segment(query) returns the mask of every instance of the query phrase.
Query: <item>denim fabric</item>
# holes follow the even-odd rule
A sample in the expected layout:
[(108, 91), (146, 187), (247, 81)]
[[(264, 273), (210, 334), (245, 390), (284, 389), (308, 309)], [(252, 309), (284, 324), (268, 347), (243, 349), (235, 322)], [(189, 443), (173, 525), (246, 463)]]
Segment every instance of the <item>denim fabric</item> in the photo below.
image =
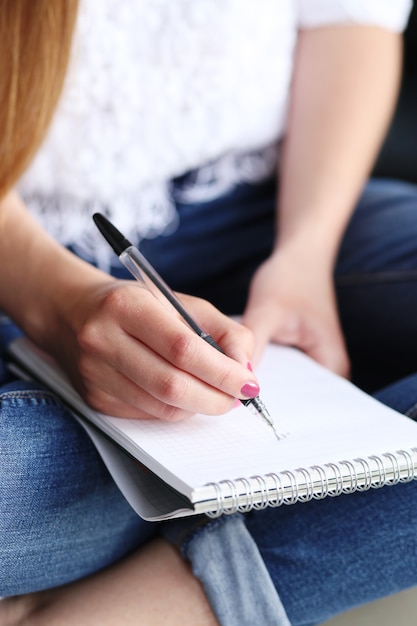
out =
[[(382, 490), (343, 496), (338, 498), (255, 512), (247, 516), (246, 525), (259, 549), (292, 624), (302, 626), (317, 624), (351, 607), (417, 584), (417, 525), (414, 514), (417, 495), (415, 482)], [(352, 361), (354, 382), (376, 395), (382, 401), (412, 417), (417, 414), (417, 356), (417, 319), (413, 312), (417, 310), (417, 186), (393, 181), (371, 181), (365, 189), (342, 243), (335, 273), (339, 310)], [(168, 237), (142, 243), (144, 251), (177, 288), (211, 299), (224, 311), (232, 314), (241, 312), (246, 298), (248, 281), (262, 258), (269, 253), (273, 243), (275, 182), (271, 180), (256, 190), (252, 188), (248, 194), (237, 189), (234, 205), (224, 216), (220, 200), (196, 208), (204, 228), (197, 232), (191, 207), (180, 207), (181, 231), (181, 252), (176, 256), (173, 239)], [(204, 532), (198, 531), (200, 549), (188, 555), (207, 589), (211, 586), (205, 567), (203, 546)], [(175, 260), (182, 256), (196, 259), (195, 265), (183, 277)], [(213, 264), (220, 263), (212, 279), (200, 282), (194, 272), (208, 273)], [(242, 592), (234, 595), (236, 612), (241, 601)], [(218, 222), (210, 219), (210, 212), (215, 210), (218, 216)], [(224, 260), (228, 270), (221, 274), (220, 265)], [(253, 579), (247, 578), (248, 589)]]
[(290, 624), (255, 542), (247, 530), (243, 517), (238, 514), (229, 518), (225, 517), (210, 523), (195, 533), (184, 543), (183, 550), (185, 556), (191, 562), (194, 574), (202, 581), (207, 596), (221, 626), (251, 626), (258, 624), (273, 626), (289, 626)]
[[(374, 491), (255, 512), (235, 523), (232, 518), (225, 524), (209, 525), (188, 536), (183, 548), (216, 607), (218, 588), (225, 588), (224, 574), (232, 563), (242, 562), (242, 575), (231, 596), (237, 611), (245, 594), (254, 592), (258, 600), (277, 607), (278, 597), (270, 594), (270, 581), (265, 584), (269, 601), (253, 585), (256, 580), (270, 579), (278, 592), (291, 624), (302, 626), (314, 625), (352, 606), (417, 584), (416, 484), (412, 483)], [(0, 392), (0, 595), (9, 595), (58, 585), (97, 570), (139, 546), (157, 531), (159, 527), (142, 522), (122, 499), (85, 434), (53, 396), (41, 387), (11, 380), (0, 363), (4, 382)], [(376, 181), (367, 186), (343, 241), (335, 275), (340, 313), (352, 360), (355, 382), (377, 393), (379, 398), (406, 413), (415, 416), (417, 397), (417, 316), (417, 190), (414, 186), (385, 181)], [(262, 185), (238, 188), (230, 197), (197, 206), (178, 205), (181, 229), (172, 235), (142, 242), (142, 249), (174, 288), (207, 297), (228, 313), (241, 313), (246, 296), (248, 280), (261, 260), (270, 252), (274, 230), (274, 181)], [(237, 535), (252, 548), (238, 553), (233, 548)], [(217, 568), (207, 568), (208, 555), (215, 545)], [(267, 569), (267, 577), (259, 553)]]
[(0, 596), (14, 595), (49, 588), (77, 579), (109, 565), (135, 549), (156, 532), (156, 527), (140, 519), (121, 495), (82, 428), (56, 398), (40, 384), (20, 381), (11, 381), (2, 363), (1, 373), (9, 379), (0, 389)]
[(270, 626), (289, 626), (289, 621), (258, 548), (246, 526), (245, 517), (241, 514), (219, 517), (213, 520), (203, 515), (164, 522), (161, 526), (161, 534), (178, 548), (191, 565), (194, 574), (203, 584), (206, 594), (219, 623), (223, 626), (251, 626), (255, 624), (264, 624)]
[[(368, 391), (374, 391), (416, 371), (416, 358), (409, 345), (417, 341), (417, 325), (411, 312), (417, 310), (417, 186), (389, 180), (372, 180), (365, 188), (342, 242), (335, 273), (335, 280), (341, 320), (353, 366), (353, 381)], [(275, 235), (275, 203), (276, 183), (272, 180), (259, 185), (239, 187), (230, 197), (195, 206), (178, 204), (180, 227), (175, 234), (141, 242), (141, 249), (174, 289), (207, 298), (228, 314), (238, 314), (243, 311), (250, 279), (259, 264), (271, 251)], [(182, 178), (179, 184), (188, 184)]]
[(247, 527), (259, 549), (291, 623), (295, 626), (313, 626), (353, 607), (416, 585), (417, 581), (417, 522), (415, 514), (417, 503), (416, 483), (409, 483), (363, 492), (256, 512), (247, 516)]
[(353, 365), (353, 380), (370, 393), (417, 371), (416, 352), (412, 347), (417, 345), (417, 327), (415, 311), (417, 311), (417, 189), (415, 185), (392, 181), (371, 181), (364, 193), (343, 240), (336, 269), (336, 283), (341, 319)]
[(182, 553), (190, 561), (194, 573), (201, 581), (221, 626), (251, 626), (256, 623), (271, 626), (315, 626), (345, 610), (416, 585), (417, 577), (417, 521), (414, 513), (417, 503), (417, 492), (415, 482), (368, 492), (364, 492), (259, 511), (208, 522), (206, 526), (197, 525), (191, 520), (175, 521), (176, 531), (165, 530), (164, 535), (172, 541), (175, 533), (182, 538)]

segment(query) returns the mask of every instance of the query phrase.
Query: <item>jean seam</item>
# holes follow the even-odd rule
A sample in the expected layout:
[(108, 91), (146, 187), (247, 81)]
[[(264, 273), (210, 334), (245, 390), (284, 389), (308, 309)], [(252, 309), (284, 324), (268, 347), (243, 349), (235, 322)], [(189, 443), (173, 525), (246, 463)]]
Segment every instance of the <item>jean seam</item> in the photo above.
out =
[(337, 285), (343, 286), (348, 285), (355, 285), (378, 284), (398, 282), (417, 281), (417, 271), (405, 271), (374, 272), (362, 273), (349, 273), (341, 275), (336, 275), (335, 280)]
[(0, 404), (3, 400), (16, 399), (32, 399), (49, 400), (56, 404), (60, 404), (60, 402), (56, 395), (52, 392), (47, 390), (36, 390), (32, 389), (32, 390), (7, 391), (0, 393)]

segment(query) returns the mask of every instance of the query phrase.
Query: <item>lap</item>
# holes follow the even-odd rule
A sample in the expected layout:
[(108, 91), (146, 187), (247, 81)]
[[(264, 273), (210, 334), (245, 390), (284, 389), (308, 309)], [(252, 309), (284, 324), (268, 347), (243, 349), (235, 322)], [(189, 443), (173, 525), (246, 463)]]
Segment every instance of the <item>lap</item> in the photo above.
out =
[[(417, 503), (416, 483), (411, 483), (369, 492), (252, 513), (247, 518), (248, 527), (256, 541), (290, 618), (297, 624), (317, 623), (353, 606), (417, 584), (417, 525), (414, 514)], [(413, 312), (417, 310), (417, 187), (389, 181), (371, 181), (366, 188), (344, 237), (335, 273), (337, 296), (343, 326), (354, 367), (355, 382), (372, 391), (394, 383), (379, 393), (380, 400), (405, 413), (415, 407), (417, 396), (417, 376), (395, 383), (401, 377), (417, 371), (417, 356), (414, 348), (417, 338), (416, 317)], [(256, 197), (244, 209), (245, 223), (254, 236), (247, 238), (246, 226), (240, 231), (238, 215), (234, 226), (227, 230), (227, 243), (213, 235), (211, 239), (213, 249), (201, 261), (209, 266), (213, 255), (220, 264), (223, 253), (234, 259), (228, 266), (233, 269), (223, 277), (222, 291), (234, 293), (239, 285), (239, 304), (243, 307), (249, 278), (259, 263), (271, 250), (274, 227), (274, 190), (271, 186), (263, 195), (259, 212)], [(203, 295), (217, 289), (216, 276), (207, 273)], [(164, 240), (163, 247), (170, 249), (169, 238)], [(198, 292), (199, 284), (190, 284)]]
[(417, 485), (413, 482), (375, 490), (347, 495), (256, 512), (248, 516), (247, 525), (256, 542), (292, 624), (305, 626), (317, 624), (351, 608), (417, 584), (417, 522), (414, 514), (417, 504)]
[[(0, 596), (46, 588), (73, 580), (108, 565), (140, 545), (156, 531), (154, 526), (141, 521), (121, 496), (83, 430), (53, 396), (41, 388), (14, 382), (0, 390), (0, 413), (2, 432), (0, 443)], [(345, 603), (381, 595), (416, 582), (412, 574), (417, 571), (412, 555), (416, 553), (414, 512), (415, 485), (409, 484), (367, 493), (252, 514), (247, 521), (287, 607), (294, 603), (294, 612), (302, 612), (300, 588), (307, 604), (314, 606), (317, 587), (306, 583), (319, 579), (323, 597), (341, 592), (346, 567), (352, 572), (348, 582), (358, 595), (356, 600), (345, 594)], [(417, 332), (414, 312), (417, 308), (417, 252), (416, 187), (369, 184), (344, 239), (335, 273), (341, 317), (359, 380), (365, 385), (379, 387), (417, 369), (414, 346)], [(270, 182), (261, 192), (240, 199), (241, 204), (231, 217), (223, 240), (216, 237), (224, 228), (221, 224), (196, 240), (191, 229), (183, 231), (181, 253), (177, 257), (177, 235), (149, 243), (146, 252), (173, 286), (211, 298), (230, 314), (242, 311), (227, 309), (237, 297), (242, 308), (251, 274), (271, 249), (273, 235), (274, 187)], [(398, 394), (409, 407), (417, 394), (417, 385)], [(185, 278), (174, 282), (163, 270), (170, 267), (173, 275)], [(228, 268), (219, 283), (219, 279), (225, 254)], [(190, 265), (189, 252), (199, 251), (199, 256)], [(392, 579), (378, 578), (380, 571), (389, 571)], [(206, 277), (202, 282), (196, 278), (203, 268)], [(214, 256), (220, 268), (209, 269)], [(237, 228), (244, 212), (245, 228)]]
[(131, 508), (118, 490), (81, 426), (57, 399), (40, 385), (18, 381), (10, 381), (0, 389), (0, 416), (1, 422), (0, 459), (0, 596), (14, 595), (49, 588), (75, 580), (109, 565), (138, 547), (155, 532), (155, 527), (142, 521)]

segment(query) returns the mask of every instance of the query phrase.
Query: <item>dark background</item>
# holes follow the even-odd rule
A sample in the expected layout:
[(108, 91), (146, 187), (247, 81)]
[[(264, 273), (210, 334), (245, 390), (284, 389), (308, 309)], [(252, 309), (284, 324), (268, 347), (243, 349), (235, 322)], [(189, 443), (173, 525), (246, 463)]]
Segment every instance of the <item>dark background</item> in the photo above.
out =
[(402, 84), (398, 104), (394, 118), (372, 175), (377, 176), (397, 178), (417, 183), (417, 5), (412, 11), (409, 23), (404, 35), (404, 66)]

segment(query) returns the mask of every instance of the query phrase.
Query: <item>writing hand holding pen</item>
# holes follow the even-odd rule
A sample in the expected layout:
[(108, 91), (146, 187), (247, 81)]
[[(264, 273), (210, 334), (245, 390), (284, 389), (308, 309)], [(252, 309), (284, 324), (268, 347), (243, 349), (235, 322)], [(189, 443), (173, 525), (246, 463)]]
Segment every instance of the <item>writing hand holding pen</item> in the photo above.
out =
[[(195, 334), (220, 353), (225, 354), (223, 350), (215, 340), (189, 312), (175, 294), (168, 286), (137, 248), (132, 245), (103, 215), (96, 213), (93, 217), (97, 226), (121, 261), (133, 276), (142, 284), (160, 301), (170, 309), (171, 313), (178, 313)], [(263, 418), (274, 431), (275, 435), (279, 438), (273, 422), (265, 406), (259, 396), (259, 386), (255, 382), (247, 381), (240, 391), (240, 402), (251, 409), (253, 413)]]
[[(215, 415), (224, 413), (230, 409), (237, 396), (254, 397), (260, 392), (255, 376), (238, 362), (214, 350), (191, 331), (179, 318), (175, 317), (145, 289), (132, 281), (113, 281), (102, 286), (96, 300), (96, 309), (83, 329), (81, 341), (82, 351), (78, 360), (83, 377), (84, 395), (90, 405), (103, 412), (122, 417), (151, 418), (175, 421), (198, 412)], [(194, 311), (216, 337), (222, 336), (222, 345), (227, 346), (239, 340), (242, 353), (247, 354), (252, 340), (250, 332), (244, 331), (234, 322), (224, 324), (223, 316), (207, 303), (185, 296), (184, 301), (189, 309)]]
[(59, 297), (60, 316), (64, 321), (59, 322), (58, 344), (44, 347), (58, 358), (78, 390), (89, 405), (99, 411), (121, 417), (178, 420), (195, 413), (218, 415), (227, 412), (232, 406), (236, 398), (248, 399), (259, 394), (259, 388), (255, 374), (247, 368), (253, 346), (252, 332), (222, 314), (206, 301), (189, 296), (180, 296), (184, 305), (230, 356), (220, 353), (203, 340), (137, 281), (114, 279), (68, 253), (69, 266), (61, 280), (65, 279), (67, 297), (65, 302)]

